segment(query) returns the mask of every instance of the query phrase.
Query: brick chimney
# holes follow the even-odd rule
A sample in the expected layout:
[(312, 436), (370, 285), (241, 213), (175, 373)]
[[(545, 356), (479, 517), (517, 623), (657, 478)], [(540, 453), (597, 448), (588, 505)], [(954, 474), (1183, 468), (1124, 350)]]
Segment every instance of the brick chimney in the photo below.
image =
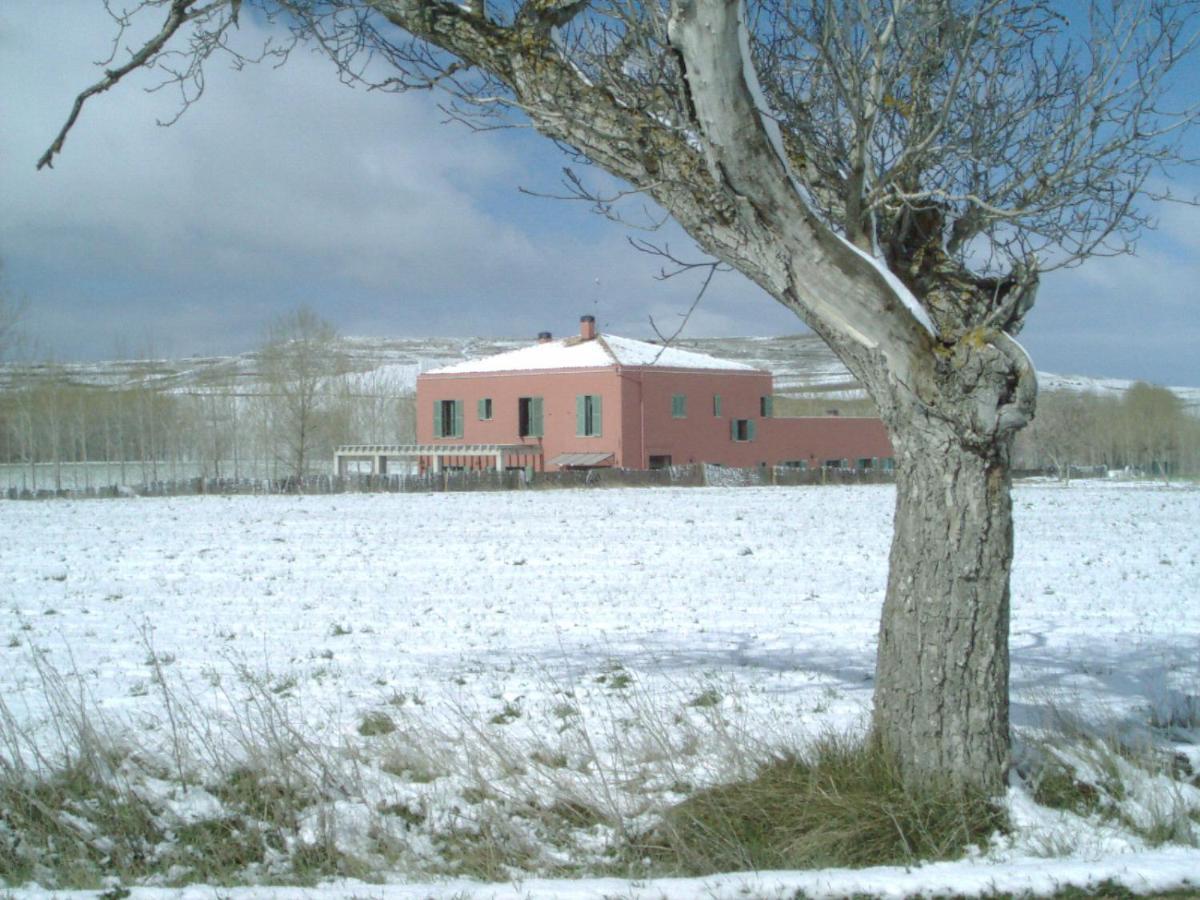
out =
[(537, 340), (539, 344), (551, 342), (552, 338), (552, 333), (548, 331), (540, 331), (537, 336)]
[(580, 320), (580, 336), (582, 340), (590, 340), (596, 337), (595, 317), (591, 315), (583, 315)]

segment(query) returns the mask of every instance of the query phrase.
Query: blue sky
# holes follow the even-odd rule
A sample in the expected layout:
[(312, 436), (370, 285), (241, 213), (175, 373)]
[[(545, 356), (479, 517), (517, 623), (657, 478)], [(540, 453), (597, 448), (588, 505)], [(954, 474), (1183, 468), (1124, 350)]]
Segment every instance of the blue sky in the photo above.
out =
[[(210, 67), (206, 96), (170, 129), (154, 124), (177, 111), (176, 95), (144, 92), (153, 80), (125, 83), (88, 105), (53, 171), (35, 172), (35, 163), (60, 126), (76, 93), (98, 76), (91, 63), (106, 57), (113, 30), (98, 0), (6, 0), (0, 11), (0, 255), (6, 291), (28, 300), (26, 327), (44, 354), (66, 361), (145, 353), (179, 356), (240, 351), (257, 345), (272, 317), (307, 303), (345, 334), (389, 336), (470, 335), (506, 337), (574, 331), (579, 314), (593, 313), (603, 329), (636, 337), (652, 336), (647, 317), (672, 330), (699, 287), (696, 277), (656, 281), (659, 262), (628, 247), (627, 231), (587, 211), (585, 205), (525, 196), (518, 188), (554, 193), (566, 160), (550, 143), (523, 129), (479, 134), (446, 123), (428, 95), (379, 95), (340, 86), (328, 62), (300, 50), (285, 68), (256, 67), (236, 74), (220, 61)], [(1198, 386), (1200, 210), (1169, 206), (1158, 211), (1163, 227), (1143, 241), (1139, 256), (1097, 261), (1047, 277), (1022, 340), (1042, 370)], [(737, 275), (716, 281), (687, 327), (689, 337), (788, 334), (802, 330), (799, 321)], [(685, 235), (669, 226), (654, 237), (682, 255), (695, 256)]]

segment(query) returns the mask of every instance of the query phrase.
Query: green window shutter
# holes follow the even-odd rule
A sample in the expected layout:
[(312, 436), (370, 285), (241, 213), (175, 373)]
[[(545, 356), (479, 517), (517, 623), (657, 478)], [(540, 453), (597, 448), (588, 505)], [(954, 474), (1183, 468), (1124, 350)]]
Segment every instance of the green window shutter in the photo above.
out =
[(458, 400), (453, 401), (453, 436), (459, 438), (463, 437), (464, 429), (464, 401)]
[(738, 437), (738, 419), (730, 419), (731, 431), (731, 440), (737, 441)]
[(761, 415), (765, 418), (769, 418), (773, 416), (773, 395), (766, 395), (761, 398)]
[(436, 438), (443, 437), (442, 430), (441, 401), (434, 401), (433, 406), (433, 436)]
[(578, 437), (586, 436), (587, 432), (586, 425), (587, 399), (587, 395), (577, 395), (576, 400), (576, 433)]
[(672, 396), (672, 416), (675, 418), (686, 418), (686, 395), (680, 394), (676, 394)]
[(593, 411), (593, 435), (598, 437), (602, 436), (602, 398), (599, 394), (592, 397)]
[(482, 421), (486, 419), (485, 399), (481, 398), (477, 400), (477, 418)]
[(713, 415), (719, 418), (722, 414), (722, 398), (720, 394), (714, 394), (713, 399)]
[(754, 441), (756, 436), (756, 423), (752, 420), (747, 420), (747, 441)]
[(530, 409), (530, 436), (543, 437), (543, 398), (539, 397), (531, 398)]

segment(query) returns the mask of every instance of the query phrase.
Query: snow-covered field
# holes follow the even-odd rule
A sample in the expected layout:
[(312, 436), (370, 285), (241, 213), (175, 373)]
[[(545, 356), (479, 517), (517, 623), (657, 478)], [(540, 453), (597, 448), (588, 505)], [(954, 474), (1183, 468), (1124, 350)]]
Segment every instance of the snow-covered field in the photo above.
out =
[[(53, 748), (57, 727), (47, 702), (47, 671), (147, 746), (171, 744), (171, 703), (212, 710), (213, 721), (247, 724), (265, 700), (306, 739), (353, 763), (356, 780), (329, 809), (349, 850), (368, 840), (364, 820), (385, 800), (423, 810), (424, 822), (396, 821), (414, 872), (438, 853), (430, 836), (479, 804), (471, 787), (579, 794), (634, 823), (649, 821), (654, 806), (677, 798), (679, 784), (703, 785), (749, 771), (770, 747), (795, 746), (828, 729), (862, 728), (869, 710), (876, 633), (885, 576), (893, 491), (889, 486), (641, 489), (460, 494), (144, 499), (0, 504), (0, 693), (22, 728)], [(1017, 528), (1012, 621), (1013, 723), (1032, 731), (1052, 707), (1116, 726), (1166, 718), (1200, 694), (1200, 490), (1147, 483), (1020, 484), (1014, 494)], [(1016, 786), (1008, 799), (1018, 831), (965, 861), (912, 868), (721, 876), (695, 881), (535, 880), (473, 888), (461, 881), (327, 886), (324, 896), (429, 896), (476, 890), (487, 896), (735, 896), (748, 885), (752, 895), (1018, 891), (1117, 878), (1137, 889), (1200, 880), (1200, 849), (1152, 848), (1113, 825), (1036, 808)], [(552, 851), (583, 870), (605, 840), (598, 825)], [(1177, 748), (1200, 771), (1195, 730), (1176, 729)], [(364, 737), (358, 728), (369, 714), (385, 714), (396, 731)], [(196, 788), (180, 809), (218, 801)], [(222, 890), (222, 896), (265, 895), (265, 888)]]

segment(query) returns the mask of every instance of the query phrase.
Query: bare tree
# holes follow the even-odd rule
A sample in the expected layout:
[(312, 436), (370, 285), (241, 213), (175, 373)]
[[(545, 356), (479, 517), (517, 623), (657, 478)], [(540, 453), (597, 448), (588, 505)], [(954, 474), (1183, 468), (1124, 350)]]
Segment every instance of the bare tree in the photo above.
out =
[(21, 311), (17, 303), (10, 298), (4, 293), (0, 291), (0, 364), (6, 360), (18, 342), (18, 327)]
[(1027, 433), (1037, 455), (1039, 465), (1047, 462), (1056, 469), (1061, 480), (1069, 484), (1073, 466), (1079, 465), (1093, 448), (1097, 437), (1093, 424), (1096, 418), (1098, 404), (1093, 396), (1070, 391), (1052, 391), (1044, 393), (1039, 397), (1037, 415)]
[[(154, 35), (79, 96), (62, 130), (38, 164), (49, 166), (85, 102), (138, 68), (158, 68), (193, 100), (203, 87), (203, 64), (220, 53), (246, 61), (237, 39), (238, 10), (276, 24), (284, 38), (264, 52), (284, 56), (295, 41), (306, 41), (332, 57), (345, 79), (392, 90), (441, 88), (449, 115), (480, 128), (523, 119), (579, 160), (600, 167), (658, 203), (715, 259), (749, 277), (821, 335), (869, 391), (892, 435), (898, 461), (895, 533), (878, 650), (874, 729), (913, 782), (947, 779), (999, 792), (1009, 764), (1008, 627), (1012, 532), (1009, 465), (1013, 436), (1033, 414), (1037, 386), (1031, 361), (1015, 341), (1043, 271), (1097, 254), (1126, 252), (1146, 223), (1154, 176), (1182, 158), (1179, 141), (1198, 115), (1195, 106), (1171, 105), (1171, 78), (1196, 45), (1196, 0), (1082, 1), (1070, 21), (1051, 0), (871, 0), (790, 3), (782, 0), (513, 0), (144, 0), (117, 20), (123, 30), (139, 14), (159, 16)], [(579, 188), (603, 214), (613, 214), (615, 200)]]
[(180, 431), (184, 436), (184, 454), (190, 462), (195, 464), (200, 478), (240, 477), (238, 437), (238, 398), (236, 386), (236, 372), (223, 366), (213, 371), (203, 373), (198, 382), (182, 399), (177, 413), (185, 426)]
[(37, 476), (40, 447), (37, 413), (36, 390), (27, 372), (23, 372), (19, 377), (13, 379), (10, 401), (13, 412), (10, 426), (15, 436), (15, 443), (20, 461), (28, 466), (28, 481), (25, 486), (32, 491), (36, 491), (38, 486)]
[[(70, 410), (70, 386), (62, 366), (53, 361), (37, 364), (36, 379), (24, 393), (23, 399), (31, 433), (30, 454), (31, 472), (39, 461), (50, 463), (54, 491), (61, 491), (64, 487), (62, 466), (66, 449)], [(36, 489), (36, 476), (32, 480)]]
[[(0, 372), (0, 436), (4, 441), (4, 455), (0, 456), (0, 460), (6, 461), (17, 456), (13, 448), (21, 444), (19, 437), (20, 428), (14, 371)], [(0, 281), (0, 365), (4, 364), (9, 358), (18, 342), (18, 326), (21, 310), (5, 289), (2, 281)]]
[(141, 480), (146, 483), (160, 480), (159, 465), (161, 457), (158, 438), (162, 432), (162, 424), (159, 418), (158, 393), (156, 382), (159, 365), (152, 348), (147, 348), (141, 352), (139, 360), (132, 368), (124, 389), (129, 402), (131, 437), (137, 452), (136, 458), (140, 465)]
[(415, 417), (415, 400), (411, 381), (388, 367), (354, 375), (348, 398), (350, 417), (347, 432), (355, 435), (357, 440), (366, 443), (397, 443), (410, 442), (416, 440)]
[(338, 404), (334, 403), (338, 376), (342, 368), (335, 329), (307, 308), (302, 308), (276, 320), (269, 328), (266, 343), (259, 354), (261, 372), (268, 393), (275, 453), (291, 476), (300, 477), (308, 473), (319, 450), (330, 458), (329, 438)]
[(1184, 420), (1181, 400), (1168, 389), (1143, 382), (1135, 382), (1126, 393), (1121, 405), (1127, 428), (1128, 450), (1132, 463), (1148, 475), (1160, 475), (1166, 482), (1172, 473), (1178, 469)]

